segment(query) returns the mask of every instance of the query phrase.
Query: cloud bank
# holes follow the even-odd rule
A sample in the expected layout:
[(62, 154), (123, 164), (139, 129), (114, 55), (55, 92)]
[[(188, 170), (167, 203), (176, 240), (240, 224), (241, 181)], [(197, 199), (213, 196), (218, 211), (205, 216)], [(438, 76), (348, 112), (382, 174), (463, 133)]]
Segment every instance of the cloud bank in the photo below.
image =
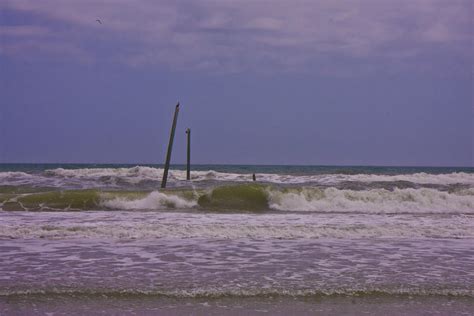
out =
[[(309, 69), (332, 74), (346, 74), (351, 72), (396, 71), (407, 68), (427, 71), (442, 64), (453, 71), (465, 71), (465, 63), (472, 63), (472, 3), (468, 0), (398, 0), (360, 0), (324, 1), (288, 0), (260, 1), (250, 0), (220, 1), (202, 0), (198, 1), (108, 0), (101, 1), (81, 0), (5, 0), (0, 5), (0, 9), (11, 17), (1, 27), (2, 42), (0, 53), (16, 58), (68, 58), (85, 62), (117, 62), (136, 67), (147, 66), (169, 67), (175, 69), (234, 72), (247, 71), (305, 71)], [(100, 18), (102, 25), (95, 20)]]

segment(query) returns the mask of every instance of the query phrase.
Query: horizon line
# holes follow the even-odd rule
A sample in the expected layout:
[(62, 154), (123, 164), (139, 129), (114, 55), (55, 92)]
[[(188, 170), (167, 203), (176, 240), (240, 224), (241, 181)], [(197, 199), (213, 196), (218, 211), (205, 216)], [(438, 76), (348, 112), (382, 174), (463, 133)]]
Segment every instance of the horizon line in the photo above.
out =
[[(338, 165), (324, 164), (250, 164), (228, 163), (195, 163), (190, 166), (250, 166), (268, 167), (277, 166), (302, 167), (376, 167), (385, 168), (389, 167), (402, 168), (474, 168), (474, 165), (470, 166), (428, 165), (381, 165), (373, 164), (375, 165), (365, 164), (342, 164)], [(161, 166), (165, 163), (130, 162), (0, 162), (0, 165), (11, 165), (15, 164), (32, 165), (36, 164), (51, 165), (133, 165), (137, 166), (144, 165), (154, 165)], [(186, 166), (186, 163), (171, 163), (170, 166)]]

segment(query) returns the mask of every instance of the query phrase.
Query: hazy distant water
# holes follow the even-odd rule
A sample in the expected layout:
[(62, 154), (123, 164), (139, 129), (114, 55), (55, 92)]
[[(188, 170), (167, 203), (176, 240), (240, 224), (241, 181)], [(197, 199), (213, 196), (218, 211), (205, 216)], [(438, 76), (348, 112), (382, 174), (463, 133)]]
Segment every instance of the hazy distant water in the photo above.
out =
[[(404, 312), (415, 315), (422, 311), (461, 314), (474, 310), (474, 168), (315, 167), (297, 166), (194, 166), (191, 182), (186, 181), (183, 166), (177, 166), (170, 172), (169, 189), (158, 191), (163, 169), (156, 166), (103, 165), (0, 165), (0, 313), (57, 311), (64, 313), (82, 308), (84, 312), (117, 312), (117, 306), (135, 306), (135, 311), (188, 312), (277, 312), (306, 312), (339, 313), (349, 310), (376, 314)], [(256, 173), (258, 182), (252, 182), (252, 173)]]

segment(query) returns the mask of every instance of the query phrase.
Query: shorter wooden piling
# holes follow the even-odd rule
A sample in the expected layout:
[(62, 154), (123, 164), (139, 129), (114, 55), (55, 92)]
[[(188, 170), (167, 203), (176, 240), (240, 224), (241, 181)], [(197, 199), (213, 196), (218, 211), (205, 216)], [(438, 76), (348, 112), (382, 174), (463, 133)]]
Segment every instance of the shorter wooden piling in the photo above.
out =
[(187, 180), (190, 180), (190, 168), (191, 150), (191, 132), (190, 128), (188, 128), (186, 129), (187, 139), (187, 176)]

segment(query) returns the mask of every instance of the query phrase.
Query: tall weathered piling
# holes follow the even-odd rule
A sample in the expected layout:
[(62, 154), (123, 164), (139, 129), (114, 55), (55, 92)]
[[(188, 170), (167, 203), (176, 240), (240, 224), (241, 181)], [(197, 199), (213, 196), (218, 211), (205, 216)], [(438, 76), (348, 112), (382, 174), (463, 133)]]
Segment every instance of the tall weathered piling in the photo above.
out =
[(187, 180), (190, 180), (190, 168), (191, 150), (191, 132), (190, 128), (188, 128), (186, 129), (187, 139), (187, 176)]
[(168, 175), (169, 168), (171, 156), (173, 144), (175, 131), (179, 112), (179, 108), (180, 104), (178, 102), (175, 109), (173, 121), (171, 129), (169, 142), (167, 152), (162, 181), (161, 186), (161, 188), (166, 188), (167, 179)]

